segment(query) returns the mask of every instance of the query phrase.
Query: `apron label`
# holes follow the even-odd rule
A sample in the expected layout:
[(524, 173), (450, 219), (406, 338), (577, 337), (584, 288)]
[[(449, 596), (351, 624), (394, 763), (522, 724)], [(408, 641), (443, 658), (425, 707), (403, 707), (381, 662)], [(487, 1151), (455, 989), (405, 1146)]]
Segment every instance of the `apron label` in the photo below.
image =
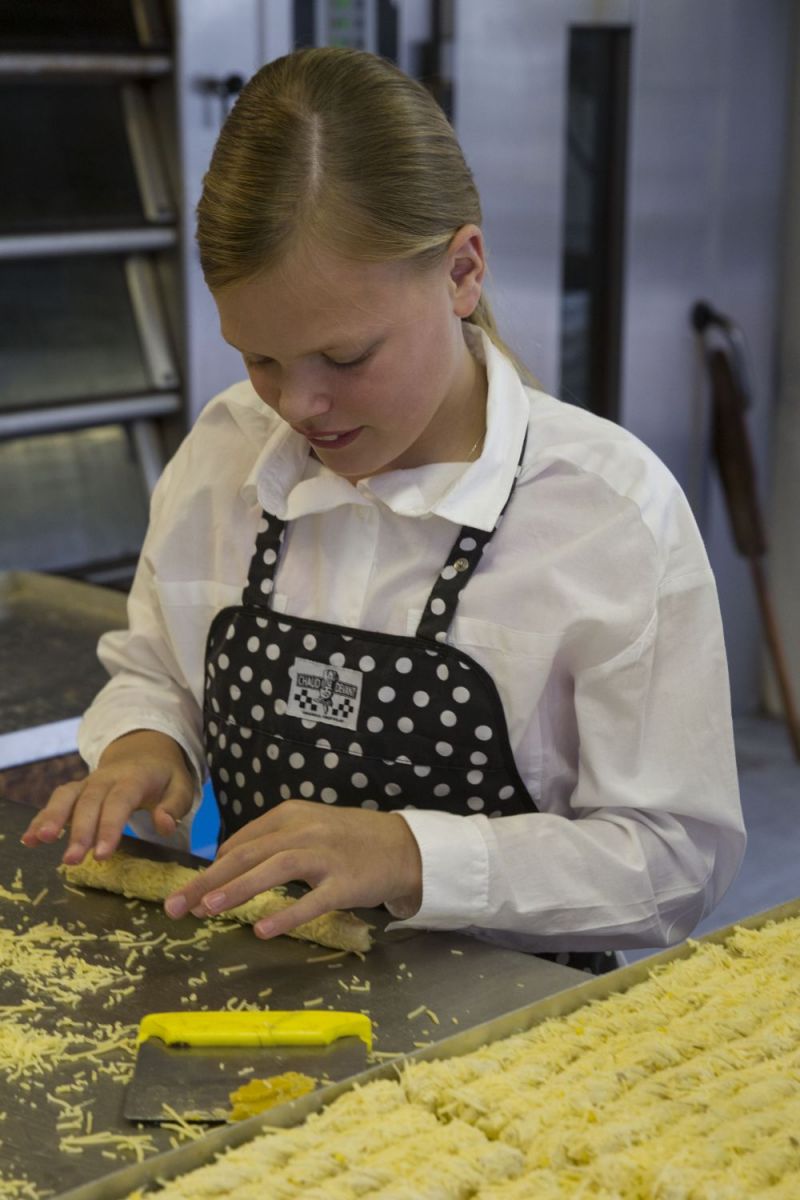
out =
[(292, 681), (286, 710), (287, 714), (301, 719), (317, 721), (352, 730), (356, 729), (361, 697), (363, 674), (359, 671), (297, 657), (290, 671)]

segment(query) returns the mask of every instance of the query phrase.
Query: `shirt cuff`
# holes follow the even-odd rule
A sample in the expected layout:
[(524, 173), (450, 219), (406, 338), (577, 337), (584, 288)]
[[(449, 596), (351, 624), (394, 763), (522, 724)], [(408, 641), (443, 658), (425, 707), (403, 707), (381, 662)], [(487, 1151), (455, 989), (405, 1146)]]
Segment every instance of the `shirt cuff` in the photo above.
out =
[(489, 894), (489, 851), (478, 824), (470, 818), (438, 811), (406, 809), (395, 812), (405, 820), (418, 844), (422, 865), (422, 905), (411, 917), (399, 904), (386, 906), (391, 915), (399, 919), (386, 926), (389, 930), (402, 927), (423, 927), (429, 929), (452, 929), (472, 925), (485, 915)]

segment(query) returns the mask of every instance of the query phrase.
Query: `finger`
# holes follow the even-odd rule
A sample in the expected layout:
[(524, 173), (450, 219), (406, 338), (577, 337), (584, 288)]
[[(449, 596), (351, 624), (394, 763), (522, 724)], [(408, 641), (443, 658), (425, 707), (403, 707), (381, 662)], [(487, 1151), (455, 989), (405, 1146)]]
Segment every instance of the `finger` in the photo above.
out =
[[(263, 891), (297, 876), (282, 873), (297, 863), (296, 856), (285, 849), (288, 838), (281, 839), (274, 837), (256, 839), (220, 860), (216, 861), (193, 881), (166, 899), (164, 908), (169, 916), (180, 917), (190, 910), (199, 916), (215, 915), (249, 899)], [(281, 855), (291, 858), (291, 863), (274, 862)]]
[(224, 885), (205, 893), (199, 905), (202, 915), (216, 915), (246, 902), (270, 889), (295, 879), (317, 878), (319, 873), (317, 860), (319, 856), (307, 851), (299, 850), (292, 844), (285, 849), (273, 846), (273, 852), (267, 860), (260, 862), (252, 869), (236, 876)]
[(278, 811), (283, 805), (280, 805), (243, 826), (218, 846), (216, 858), (217, 861), (238, 848), (240, 848), (255, 836), (263, 836), (275, 831), (281, 826), (281, 817)]
[(94, 845), (101, 809), (107, 793), (107, 786), (95, 781), (85, 787), (72, 813), (69, 844), (62, 858), (63, 862), (68, 865), (76, 865), (82, 862), (88, 850)]
[(142, 784), (129, 780), (121, 780), (108, 788), (98, 815), (94, 845), (94, 857), (99, 860), (108, 859), (117, 848), (126, 824), (132, 812), (142, 806)]
[(178, 778), (170, 781), (162, 796), (151, 809), (153, 823), (158, 832), (164, 836), (168, 836), (175, 832), (179, 821), (191, 810), (193, 797), (193, 786), (184, 779)]
[(259, 938), (266, 939), (287, 933), (301, 925), (347, 904), (346, 898), (341, 897), (332, 883), (325, 883), (310, 891), (286, 908), (257, 922), (254, 926), (254, 932)]
[(55, 789), (45, 807), (38, 812), (22, 835), (22, 843), (30, 847), (54, 842), (60, 835), (69, 818), (86, 780), (80, 780), (61, 785)]

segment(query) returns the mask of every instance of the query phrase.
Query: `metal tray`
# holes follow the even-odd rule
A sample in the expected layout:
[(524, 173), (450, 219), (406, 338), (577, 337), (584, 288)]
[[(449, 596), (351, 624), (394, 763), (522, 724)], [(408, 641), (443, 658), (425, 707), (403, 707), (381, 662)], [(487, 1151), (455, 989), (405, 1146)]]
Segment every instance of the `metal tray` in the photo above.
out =
[[(646, 979), (655, 967), (689, 955), (692, 947), (685, 943), (480, 1024), (414, 1053), (373, 1068), (357, 1076), (235, 1125), (220, 1128), (192, 1143), (113, 1173), (88, 1185), (63, 1193), (53, 1200), (123, 1200), (131, 1191), (193, 1170), (207, 1163), (223, 1150), (250, 1140), (268, 1127), (286, 1128), (299, 1124), (345, 1091), (372, 1081), (396, 1076), (398, 1069), (406, 1062), (448, 1058), (469, 1053), (491, 1042), (528, 1029), (547, 1019), (567, 1015), (588, 1002), (603, 999), (614, 993), (623, 992)], [(799, 898), (745, 919), (697, 939), (700, 943), (718, 943), (726, 940), (737, 927), (758, 928), (770, 920), (781, 921), (800, 914)], [(265, 1188), (265, 1200), (270, 1198)]]

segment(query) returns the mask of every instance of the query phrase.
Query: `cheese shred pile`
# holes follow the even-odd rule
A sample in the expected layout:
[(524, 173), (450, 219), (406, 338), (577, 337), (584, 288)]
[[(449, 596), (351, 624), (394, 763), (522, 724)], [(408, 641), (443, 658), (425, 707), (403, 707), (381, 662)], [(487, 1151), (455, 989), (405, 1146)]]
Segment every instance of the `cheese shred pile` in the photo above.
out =
[(550, 1200), (588, 1196), (602, 1200), (796, 1200), (800, 1195), (800, 917), (753, 930), (737, 929), (725, 944), (697, 944), (689, 956), (657, 968), (639, 985), (461, 1057), (410, 1064), (399, 1081), (382, 1080), (351, 1090), (297, 1128), (269, 1132), (222, 1155), (213, 1163), (165, 1184), (157, 1200), (193, 1200), (234, 1197), (238, 1200), (352, 1200), (356, 1197), (390, 1200)]

